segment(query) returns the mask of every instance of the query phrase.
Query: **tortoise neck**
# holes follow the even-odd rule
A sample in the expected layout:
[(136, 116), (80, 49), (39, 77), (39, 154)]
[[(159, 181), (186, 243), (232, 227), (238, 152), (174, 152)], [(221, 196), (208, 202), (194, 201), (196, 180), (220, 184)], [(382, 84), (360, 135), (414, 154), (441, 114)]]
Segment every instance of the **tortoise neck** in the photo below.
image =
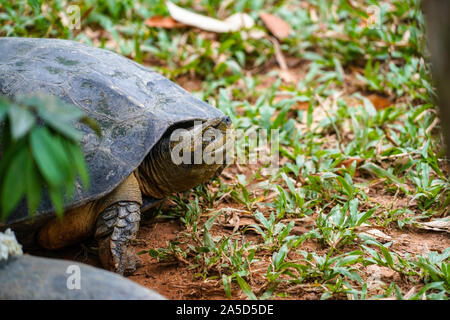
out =
[(164, 198), (171, 193), (169, 181), (170, 173), (173, 169), (171, 167), (170, 159), (166, 159), (165, 155), (170, 153), (169, 146), (170, 146), (166, 138), (163, 138), (154, 146), (139, 167), (136, 169), (135, 174), (139, 184), (141, 192), (146, 196), (158, 199)]
[[(167, 196), (173, 193), (185, 191), (211, 179), (222, 165), (221, 163), (217, 163), (208, 164), (203, 162), (199, 164), (185, 163), (176, 164), (172, 159), (171, 151), (175, 144), (171, 141), (169, 136), (164, 136), (152, 149), (138, 168), (135, 175), (138, 181), (141, 190), (144, 195), (159, 199)], [(188, 129), (192, 139), (196, 139), (196, 133)], [(205, 148), (209, 144), (202, 144), (200, 139), (199, 144), (200, 148)], [(193, 159), (194, 155), (191, 153), (189, 158)]]

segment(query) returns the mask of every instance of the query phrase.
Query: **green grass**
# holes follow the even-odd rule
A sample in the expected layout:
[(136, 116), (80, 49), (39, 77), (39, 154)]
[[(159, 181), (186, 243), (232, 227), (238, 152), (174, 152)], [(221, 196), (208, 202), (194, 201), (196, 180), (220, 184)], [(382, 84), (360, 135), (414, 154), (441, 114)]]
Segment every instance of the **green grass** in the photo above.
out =
[[(175, 81), (186, 77), (201, 80), (201, 89), (194, 94), (216, 106), (231, 117), (236, 129), (280, 129), (282, 165), (274, 175), (264, 175), (260, 169), (242, 165), (247, 176), (236, 176), (233, 182), (216, 181), (209, 186), (203, 185), (186, 194), (174, 196), (168, 209), (163, 209), (163, 215), (179, 217), (187, 230), (164, 248), (150, 248), (147, 253), (160, 260), (176, 259), (194, 269), (197, 278), (220, 282), (226, 296), (236, 298), (240, 289), (251, 299), (298, 297), (295, 288), (306, 286), (319, 298), (374, 299), (391, 297), (399, 299), (448, 299), (450, 294), (449, 251), (409, 254), (392, 249), (392, 242), (381, 243), (361, 233), (361, 226), (365, 224), (385, 230), (412, 232), (415, 222), (446, 216), (450, 199), (447, 163), (436, 116), (435, 97), (424, 39), (424, 18), (417, 0), (371, 1), (354, 1), (358, 5), (352, 8), (346, 0), (234, 1), (221, 10), (225, 17), (233, 13), (245, 11), (257, 20), (257, 29), (266, 30), (257, 11), (266, 10), (286, 20), (292, 28), (291, 35), (279, 43), (283, 54), (291, 60), (302, 63), (291, 71), (301, 75), (294, 83), (281, 81), (273, 45), (267, 38), (251, 39), (245, 31), (213, 35), (186, 28), (170, 30), (146, 27), (144, 21), (152, 15), (168, 15), (163, 1), (81, 1), (81, 30), (70, 30), (62, 24), (59, 14), (64, 11), (63, 1), (47, 1), (39, 7), (40, 0), (11, 2), (0, 0), (0, 35), (67, 38), (110, 49), (151, 67)], [(254, 217), (255, 223), (226, 234), (221, 232), (223, 211), (217, 209), (225, 201)], [(375, 290), (368, 285), (365, 267), (374, 265), (392, 270), (401, 278)], [(379, 3), (382, 10), (382, 23), (375, 29), (364, 27), (364, 7)], [(201, 13), (216, 16), (221, 1), (203, 0), (195, 8)], [(372, 94), (389, 99), (393, 105), (379, 110), (367, 97)], [(312, 221), (310, 229), (299, 235), (292, 230), (301, 220)], [(180, 6), (191, 7), (193, 1), (174, 1)], [(308, 104), (306, 109), (294, 108), (299, 102)], [(409, 289), (416, 286), (417, 290), (407, 296)], [(254, 280), (257, 272), (263, 284)]]

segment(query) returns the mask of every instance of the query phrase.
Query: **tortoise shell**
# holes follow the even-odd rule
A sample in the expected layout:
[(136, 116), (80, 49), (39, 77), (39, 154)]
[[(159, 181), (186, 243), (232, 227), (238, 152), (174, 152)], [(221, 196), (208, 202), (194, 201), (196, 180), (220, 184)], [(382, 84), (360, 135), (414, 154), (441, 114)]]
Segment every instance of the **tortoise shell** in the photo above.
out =
[[(112, 191), (137, 168), (151, 149), (169, 129), (194, 120), (206, 120), (223, 116), (222, 112), (197, 98), (173, 82), (143, 66), (129, 59), (107, 50), (95, 48), (73, 41), (54, 39), (11, 38), (0, 38), (0, 93), (7, 96), (25, 95), (39, 93), (50, 94), (79, 107), (89, 116), (97, 120), (103, 135), (99, 137), (85, 125), (77, 124), (77, 128), (83, 132), (82, 144), (91, 180), (90, 189), (85, 189), (78, 183), (73, 197), (65, 201), (65, 208), (69, 209), (100, 198)], [(26, 202), (22, 201), (18, 207), (7, 219), (6, 225), (30, 220)], [(48, 196), (44, 197), (35, 215), (38, 219), (53, 216), (54, 211)]]

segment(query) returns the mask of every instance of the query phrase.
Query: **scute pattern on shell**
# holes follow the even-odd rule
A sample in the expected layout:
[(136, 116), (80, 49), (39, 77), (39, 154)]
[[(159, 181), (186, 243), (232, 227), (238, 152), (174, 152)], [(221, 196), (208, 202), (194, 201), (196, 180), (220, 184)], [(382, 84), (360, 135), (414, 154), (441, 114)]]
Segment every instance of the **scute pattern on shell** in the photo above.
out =
[[(54, 95), (66, 102), (75, 104), (99, 122), (103, 136), (99, 138), (85, 125), (77, 125), (84, 134), (82, 143), (91, 178), (91, 186), (89, 190), (83, 190), (81, 185), (77, 185), (75, 195), (70, 201), (66, 201), (66, 208), (71, 208), (99, 198), (110, 192), (138, 167), (146, 155), (168, 128), (182, 122), (200, 119), (204, 120), (224, 115), (221, 111), (198, 99), (171, 81), (143, 66), (110, 51), (91, 47), (73, 41), (54, 39), (0, 38), (0, 93), (9, 96), (43, 93)], [(19, 207), (9, 218), (6, 224), (29, 220), (24, 200)], [(49, 216), (54, 214), (49, 199), (45, 197), (36, 216)]]

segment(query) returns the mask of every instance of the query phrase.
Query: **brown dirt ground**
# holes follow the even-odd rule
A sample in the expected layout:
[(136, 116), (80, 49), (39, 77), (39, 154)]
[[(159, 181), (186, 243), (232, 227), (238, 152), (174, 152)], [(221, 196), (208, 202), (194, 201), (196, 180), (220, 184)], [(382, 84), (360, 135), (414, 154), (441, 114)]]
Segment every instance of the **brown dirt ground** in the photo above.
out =
[[(227, 299), (220, 277), (213, 279), (203, 279), (195, 276), (199, 269), (192, 267), (193, 259), (170, 261), (158, 261), (146, 253), (140, 255), (142, 266), (138, 268), (136, 272), (128, 278), (142, 285), (155, 290), (169, 299)], [(450, 244), (449, 233), (423, 230), (410, 226), (406, 226), (400, 229), (393, 223), (385, 227), (373, 226), (369, 229), (376, 229), (392, 239), (388, 240), (377, 237), (380, 242), (394, 241), (390, 249), (402, 256), (406, 253), (413, 254), (423, 254), (429, 251), (436, 251), (442, 253)], [(182, 233), (187, 231), (180, 219), (168, 218), (151, 218), (152, 212), (144, 214), (134, 247), (137, 253), (146, 250), (166, 247), (168, 241), (177, 239)], [(363, 277), (368, 283), (372, 294), (381, 293), (380, 286), (387, 286), (394, 281), (402, 290), (405, 295), (415, 285), (408, 279), (387, 268), (377, 266), (359, 267), (364, 272)], [(92, 240), (50, 253), (46, 251), (43, 255), (78, 261), (98, 267), (101, 267), (96, 250), (96, 245)], [(289, 295), (281, 298), (274, 294), (273, 299), (299, 299), (304, 300), (319, 299), (322, 293), (322, 289), (312, 282), (298, 285), (279, 285), (275, 293), (283, 292)], [(256, 256), (260, 260), (251, 267), (251, 277), (248, 281), (256, 295), (264, 293), (265, 274), (272, 254), (267, 251), (259, 251)], [(246, 211), (244, 206), (223, 199), (213, 206), (215, 210), (227, 208), (240, 209), (239, 230), (248, 225), (256, 222)], [(231, 235), (233, 227), (232, 214), (225, 214), (219, 218), (211, 231), (212, 236), (223, 235)], [(315, 214), (310, 217), (295, 219), (295, 226), (291, 234), (300, 235), (310, 230), (314, 224)], [(316, 241), (308, 240), (296, 249), (315, 253), (322, 255), (328, 252), (328, 247), (322, 245)], [(224, 181), (229, 176), (234, 176), (243, 170), (246, 175), (251, 175), (249, 167), (239, 168), (234, 165), (225, 170)], [(385, 194), (382, 201), (388, 205), (396, 201), (396, 206), (401, 207), (407, 205), (403, 199), (394, 200), (394, 196)], [(262, 238), (249, 229), (244, 235), (246, 239), (255, 243), (262, 243)], [(232, 299), (246, 299), (245, 295), (236, 284), (232, 285)], [(357, 250), (357, 245), (346, 245), (341, 248), (341, 253)], [(292, 251), (289, 255), (290, 260), (301, 258), (300, 254)], [(172, 205), (167, 201), (163, 208), (163, 212)], [(258, 209), (264, 212), (264, 207), (259, 205)]]
[[(128, 278), (144, 286), (152, 289), (160, 293), (169, 299), (227, 299), (220, 279), (206, 280), (195, 277), (196, 271), (182, 261), (160, 262), (146, 254), (141, 254), (140, 258), (143, 265), (132, 275)], [(411, 227), (400, 230), (394, 227), (380, 228), (384, 234), (392, 237), (393, 244), (391, 250), (398, 253), (423, 254), (429, 251), (436, 251), (441, 252), (450, 246), (450, 239), (447, 233), (422, 230)], [(144, 221), (138, 234), (134, 249), (138, 252), (152, 248), (165, 248), (168, 241), (176, 239), (180, 233), (185, 231), (184, 225), (177, 219), (155, 219), (149, 222)], [(82, 262), (101, 268), (100, 262), (96, 254), (95, 243), (87, 242), (50, 253), (44, 253), (44, 255)], [(307, 284), (285, 287), (281, 284), (276, 292), (286, 292), (290, 295), (282, 299), (296, 299), (307, 300), (320, 298), (321, 290), (314, 284)], [(373, 266), (368, 266), (365, 280), (370, 281), (369, 276), (375, 272), (380, 272), (380, 280), (387, 285), (394, 281), (406, 294), (414, 285), (407, 280), (388, 268)], [(249, 282), (255, 293), (263, 293), (265, 288), (263, 276), (267, 269), (268, 262), (271, 256), (270, 252), (258, 252), (257, 257), (261, 260), (252, 266), (252, 278)], [(327, 248), (314, 241), (306, 241), (297, 249), (320, 254), (327, 253)], [(298, 221), (292, 233), (298, 235), (310, 230), (308, 221)], [(213, 231), (212, 235), (225, 234), (231, 234), (231, 229), (220, 223)], [(246, 295), (234, 284), (232, 294), (232, 299), (246, 299)], [(261, 238), (253, 234), (247, 233), (246, 237), (260, 243)], [(356, 246), (344, 246), (343, 251), (348, 252), (356, 249)], [(289, 259), (301, 258), (299, 254), (291, 252)]]

